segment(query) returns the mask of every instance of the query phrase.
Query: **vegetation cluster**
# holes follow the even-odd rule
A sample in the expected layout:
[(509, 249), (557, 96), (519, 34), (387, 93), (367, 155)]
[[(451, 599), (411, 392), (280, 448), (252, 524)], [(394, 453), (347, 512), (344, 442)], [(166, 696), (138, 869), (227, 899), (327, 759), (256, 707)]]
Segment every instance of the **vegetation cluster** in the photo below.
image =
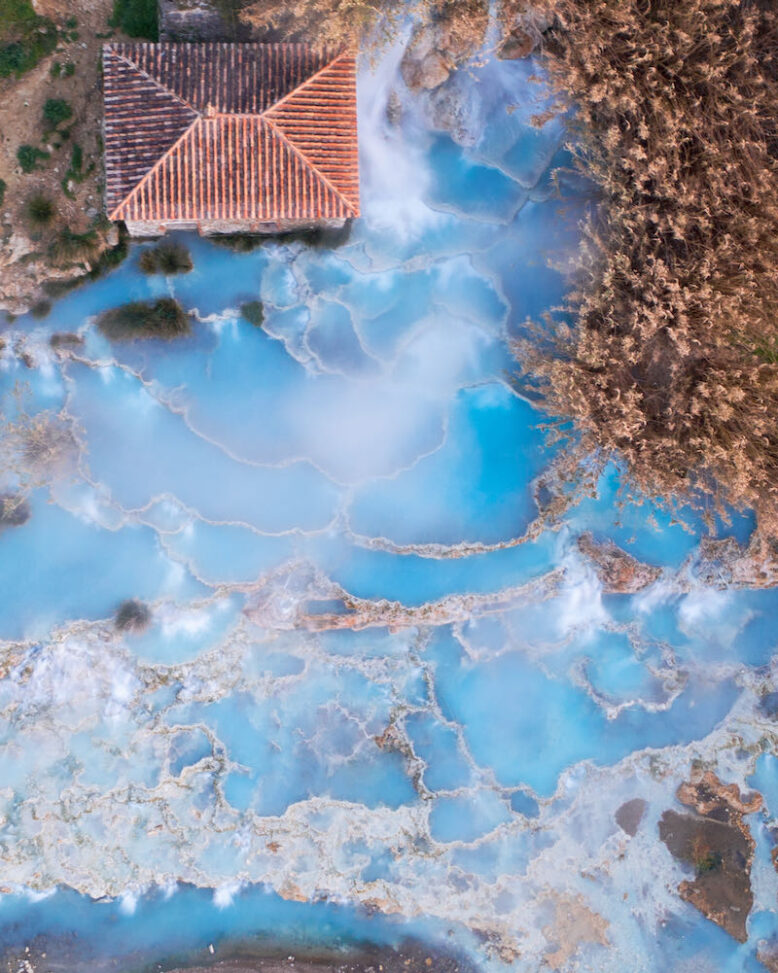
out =
[(173, 240), (164, 240), (155, 246), (145, 250), (140, 254), (139, 261), (140, 270), (146, 274), (162, 274), (166, 276), (190, 272), (193, 268), (190, 252), (184, 244)]
[(264, 321), (264, 308), (262, 302), (257, 300), (254, 300), (243, 303), (241, 306), (240, 311), (243, 318), (255, 327), (262, 328)]
[(161, 298), (151, 301), (141, 301), (131, 302), (105, 311), (98, 317), (97, 326), (108, 339), (117, 341), (149, 338), (171, 339), (187, 335), (191, 332), (190, 318), (177, 301), (171, 298)]
[(585, 233), (579, 281), (551, 328), (535, 327), (515, 346), (525, 387), (539, 393), (547, 410), (558, 419), (557, 434), (569, 435), (570, 417), (585, 443), (602, 454), (622, 457), (636, 493), (757, 509), (761, 526), (778, 535), (778, 96), (778, 10), (767, 0), (544, 0), (556, 21), (546, 40), (547, 65), (564, 106), (574, 105), (578, 163), (601, 195)]
[(109, 23), (111, 27), (120, 29), (124, 33), (133, 38), (140, 38), (154, 41), (158, 41), (158, 17), (157, 0), (114, 0), (113, 13)]
[(37, 14), (30, 0), (0, 0), (0, 79), (22, 74), (30, 69), (55, 49), (58, 41), (58, 30), (52, 21)]

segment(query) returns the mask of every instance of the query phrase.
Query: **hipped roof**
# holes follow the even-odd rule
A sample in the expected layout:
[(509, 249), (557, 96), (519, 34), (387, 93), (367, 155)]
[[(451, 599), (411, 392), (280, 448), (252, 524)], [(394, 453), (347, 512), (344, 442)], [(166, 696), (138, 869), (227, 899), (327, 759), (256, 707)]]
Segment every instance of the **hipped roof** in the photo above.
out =
[(359, 215), (355, 60), (351, 55), (312, 48), (304, 44), (208, 44), (140, 43), (104, 45), (105, 149), (107, 210), (111, 219), (160, 222), (180, 220), (258, 221), (343, 219)]

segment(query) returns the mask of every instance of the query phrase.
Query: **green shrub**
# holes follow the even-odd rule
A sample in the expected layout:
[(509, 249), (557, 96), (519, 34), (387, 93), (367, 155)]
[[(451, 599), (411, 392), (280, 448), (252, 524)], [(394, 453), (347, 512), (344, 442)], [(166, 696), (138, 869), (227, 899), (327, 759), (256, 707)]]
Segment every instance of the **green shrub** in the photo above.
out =
[(132, 302), (104, 312), (98, 317), (97, 324), (101, 332), (111, 340), (130, 340), (142, 338), (156, 338), (171, 339), (187, 335), (191, 332), (190, 319), (178, 302), (170, 298), (161, 298), (156, 300)]
[(113, 13), (110, 22), (110, 26), (118, 28), (130, 37), (147, 39), (154, 41), (158, 40), (158, 19), (157, 0), (114, 0)]
[(62, 66), (58, 61), (53, 61), (50, 67), (50, 76), (53, 78), (58, 78), (61, 74), (62, 70)]
[(72, 117), (73, 111), (69, 103), (63, 99), (48, 98), (43, 107), (43, 115), (46, 125), (50, 128), (55, 128), (61, 123)]
[(5, 193), (7, 187), (7, 183), (0, 177), (0, 206), (2, 206), (4, 201)]
[(194, 268), (189, 251), (184, 245), (176, 241), (164, 240), (154, 247), (143, 251), (139, 259), (139, 267), (144, 274), (162, 274), (168, 276), (176, 274), (189, 272)]
[(248, 302), (242, 304), (240, 310), (242, 315), (248, 322), (256, 327), (262, 327), (264, 320), (264, 311), (262, 302), (256, 300)]
[(72, 62), (68, 62), (64, 67), (64, 74), (66, 77), (70, 77), (74, 75), (76, 68), (75, 64)]
[(29, 0), (0, 0), (0, 78), (21, 74), (35, 66), (41, 59), (51, 53), (56, 47), (58, 35), (55, 25), (48, 18), (37, 16)]
[(64, 192), (69, 198), (74, 199), (75, 195), (69, 185), (72, 182), (81, 184), (94, 169), (94, 163), (90, 163), (90, 165), (85, 172), (83, 168), (83, 151), (81, 147), (78, 143), (74, 143), (72, 148), (70, 164), (63, 177), (61, 183)]
[(50, 158), (48, 153), (34, 146), (23, 144), (17, 151), (17, 160), (24, 173), (30, 173), (37, 168), (38, 161)]
[(42, 193), (35, 193), (28, 198), (25, 207), (25, 211), (28, 221), (34, 226), (44, 226), (49, 224), (55, 215), (55, 206), (51, 199)]

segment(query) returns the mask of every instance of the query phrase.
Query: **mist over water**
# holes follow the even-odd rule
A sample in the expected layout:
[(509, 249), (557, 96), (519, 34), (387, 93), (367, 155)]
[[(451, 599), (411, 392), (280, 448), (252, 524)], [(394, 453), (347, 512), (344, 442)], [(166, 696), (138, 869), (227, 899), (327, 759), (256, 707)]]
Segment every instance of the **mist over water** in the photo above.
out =
[[(471, 136), (464, 145), (430, 126), (423, 102), (404, 94), (402, 119), (390, 123), (386, 110), (401, 51), (390, 49), (360, 74), (363, 217), (336, 250), (273, 241), (248, 254), (192, 237), (193, 273), (168, 279), (142, 276), (136, 246), (122, 268), (60, 300), (44, 323), (21, 318), (8, 332), (0, 361), (7, 443), (23, 442), (31, 427), (50, 429), (54, 447), (42, 457), (9, 447), (3, 492), (29, 485), (30, 519), (0, 534), (0, 946), (75, 932), (96, 970), (101, 957), (167, 954), (256, 935), (294, 944), (395, 943), (410, 935), (463, 949), (484, 969), (646, 970), (757, 970), (756, 945), (776, 932), (776, 873), (769, 862), (778, 798), (775, 783), (776, 722), (759, 701), (775, 689), (775, 592), (705, 587), (692, 566), (704, 527), (691, 513), (681, 525), (660, 507), (617, 502), (618, 470), (606, 469), (597, 491), (549, 525), (540, 520), (538, 483), (552, 461), (535, 409), (511, 388), (509, 340), (524, 321), (560, 304), (587, 206), (586, 188), (569, 176), (556, 193), (549, 174), (567, 161), (562, 120), (531, 126), (545, 104), (535, 62), (489, 62), (462, 72), (457, 88)], [(658, 840), (657, 821), (695, 760), (764, 795), (767, 807), (748, 822), (757, 841), (749, 941), (741, 946), (679, 899), (674, 890), (687, 873)], [(121, 302), (169, 294), (197, 313), (191, 338), (111, 344), (95, 327), (94, 315)], [(637, 594), (608, 594), (575, 541), (587, 529), (663, 570), (656, 582)], [(117, 631), (113, 613), (130, 597), (149, 604), (152, 623), (140, 633)], [(617, 808), (636, 796), (648, 802), (639, 830), (630, 838), (614, 821)], [(72, 330), (84, 343), (55, 353), (49, 336)], [(241, 303), (263, 301), (262, 329), (241, 317)], [(722, 531), (746, 539), (751, 523), (742, 517)]]

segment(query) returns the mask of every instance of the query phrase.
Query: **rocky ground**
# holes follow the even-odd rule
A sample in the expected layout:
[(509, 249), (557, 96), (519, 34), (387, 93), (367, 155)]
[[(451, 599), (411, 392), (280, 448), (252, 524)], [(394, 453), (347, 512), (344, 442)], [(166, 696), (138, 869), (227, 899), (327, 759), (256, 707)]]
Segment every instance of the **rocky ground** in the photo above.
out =
[[(0, 79), (0, 173), (7, 185), (0, 213), (0, 310), (17, 315), (37, 306), (42, 312), (57, 284), (82, 277), (99, 261), (102, 252), (119, 244), (119, 231), (102, 218), (102, 194), (100, 54), (102, 44), (109, 31), (108, 21), (112, 8), (112, 0), (35, 0), (36, 13), (50, 18), (60, 30), (58, 48), (19, 78)], [(73, 116), (47, 132), (42, 109), (49, 98), (65, 100), (72, 108)], [(29, 145), (49, 154), (49, 158), (40, 159), (34, 172), (24, 173), (16, 157), (21, 145)], [(51, 203), (53, 212), (48, 220), (37, 224), (30, 216), (30, 200), (41, 196)], [(79, 171), (72, 169), (74, 145), (80, 148), (82, 159)]]

